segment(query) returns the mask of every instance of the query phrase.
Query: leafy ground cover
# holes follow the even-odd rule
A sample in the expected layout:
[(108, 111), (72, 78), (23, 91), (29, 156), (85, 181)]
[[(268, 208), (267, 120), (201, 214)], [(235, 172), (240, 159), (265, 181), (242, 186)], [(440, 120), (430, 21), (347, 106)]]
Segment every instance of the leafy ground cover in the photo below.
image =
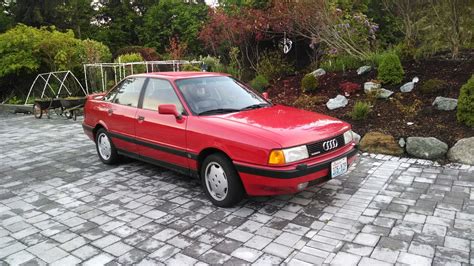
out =
[[(382, 87), (392, 90), (396, 93), (388, 99), (371, 99), (362, 89), (348, 97), (350, 103), (345, 107), (329, 111), (325, 104), (327, 100), (343, 93), (340, 88), (340, 84), (346, 82), (352, 82), (360, 84), (362, 88), (364, 82), (376, 79), (378, 73), (374, 69), (364, 75), (357, 75), (355, 70), (343, 72), (329, 72), (319, 78), (319, 88), (309, 95), (320, 99), (318, 103), (301, 106), (301, 101), (297, 101), (302, 93), (301, 82), (303, 75), (290, 76), (271, 82), (268, 89), (269, 95), (274, 103), (294, 106), (296, 100), (297, 106), (310, 110), (327, 114), (339, 118), (352, 124), (354, 131), (362, 135), (375, 130), (392, 135), (397, 139), (410, 136), (435, 137), (445, 142), (451, 146), (459, 139), (474, 136), (474, 129), (457, 122), (456, 111), (441, 111), (433, 108), (432, 103), (437, 96), (441, 96), (453, 98), (458, 98), (461, 86), (466, 83), (474, 71), (474, 53), (461, 60), (448, 60), (444, 58), (435, 58), (416, 61), (412, 60), (404, 62), (405, 77), (402, 83), (410, 81), (416, 76), (420, 81), (412, 92), (406, 93), (400, 92), (400, 85), (387, 85)], [(373, 101), (372, 109), (366, 120), (355, 120), (350, 116), (354, 105), (357, 101)], [(436, 78), (445, 81), (447, 85), (435, 93), (428, 94), (424, 93), (420, 89), (425, 81)]]

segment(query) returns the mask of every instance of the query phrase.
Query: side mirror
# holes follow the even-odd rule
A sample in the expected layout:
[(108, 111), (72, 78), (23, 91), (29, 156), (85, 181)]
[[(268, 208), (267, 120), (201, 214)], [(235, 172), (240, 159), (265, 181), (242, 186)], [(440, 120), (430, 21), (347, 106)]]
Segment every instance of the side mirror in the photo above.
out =
[(176, 105), (172, 104), (162, 104), (158, 106), (158, 110), (159, 114), (164, 114), (173, 115), (179, 120), (181, 120), (182, 116), (178, 111), (176, 107)]
[(263, 92), (262, 95), (264, 99), (268, 101), (269, 99), (269, 97), (268, 92)]

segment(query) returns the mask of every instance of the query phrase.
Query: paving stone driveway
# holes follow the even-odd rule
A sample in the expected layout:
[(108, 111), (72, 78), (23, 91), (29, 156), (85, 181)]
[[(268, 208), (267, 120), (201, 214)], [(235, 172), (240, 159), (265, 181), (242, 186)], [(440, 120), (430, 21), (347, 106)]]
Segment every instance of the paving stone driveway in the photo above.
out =
[(231, 209), (219, 209), (210, 204), (196, 181), (163, 169), (135, 161), (129, 161), (117, 166), (109, 167), (99, 162), (93, 144), (82, 132), (80, 122), (67, 121), (59, 118), (36, 120), (30, 116), (14, 115), (0, 116), (0, 265), (35, 264), (70, 265), (80, 263), (88, 265), (141, 263), (139, 265), (173, 264), (177, 265), (198, 264), (272, 264), (285, 263), (297, 265), (314, 264), (367, 265), (402, 264), (424, 265), (435, 264), (474, 264), (474, 184), (474, 167), (461, 166), (439, 167), (426, 162), (381, 156), (362, 156), (349, 174), (295, 195), (266, 198), (252, 198)]

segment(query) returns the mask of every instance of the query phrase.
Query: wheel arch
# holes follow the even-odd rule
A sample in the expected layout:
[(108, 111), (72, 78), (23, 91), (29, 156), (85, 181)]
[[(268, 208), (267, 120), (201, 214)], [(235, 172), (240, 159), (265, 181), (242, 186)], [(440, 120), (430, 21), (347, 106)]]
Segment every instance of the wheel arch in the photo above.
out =
[(197, 167), (198, 175), (200, 175), (202, 165), (205, 159), (206, 158), (211, 155), (214, 154), (218, 153), (224, 155), (233, 165), (233, 162), (229, 155), (221, 149), (213, 147), (209, 147), (204, 149), (198, 154), (197, 159)]
[(98, 123), (97, 123), (95, 127), (94, 127), (92, 131), (94, 139), (95, 142), (96, 138), (96, 135), (98, 130), (102, 128), (106, 130), (107, 131), (108, 131), (107, 127), (102, 123), (100, 122)]

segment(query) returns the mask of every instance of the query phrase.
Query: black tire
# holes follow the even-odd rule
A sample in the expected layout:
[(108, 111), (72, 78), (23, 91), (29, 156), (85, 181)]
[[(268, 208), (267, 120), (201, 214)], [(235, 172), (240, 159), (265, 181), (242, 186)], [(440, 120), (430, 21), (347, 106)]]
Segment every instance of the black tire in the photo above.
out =
[[(205, 158), (202, 165), (200, 173), (203, 188), (206, 194), (213, 204), (219, 207), (232, 207), (241, 201), (245, 195), (245, 191), (240, 178), (232, 163), (224, 154), (214, 153)], [(227, 192), (221, 199), (217, 199), (210, 194), (213, 193), (209, 190), (209, 186), (212, 186), (212, 184), (206, 181), (206, 171), (208, 170), (208, 166), (213, 166), (219, 169), (221, 168), (225, 174), (225, 177), (227, 181)]]
[(41, 108), (40, 104), (34, 104), (33, 109), (33, 113), (35, 118), (37, 119), (41, 119), (41, 118), (43, 114), (43, 110)]
[[(118, 163), (119, 159), (119, 156), (115, 147), (112, 141), (112, 140), (107, 132), (103, 127), (96, 132), (96, 135), (95, 140), (97, 153), (101, 161), (105, 164), (111, 165), (114, 164)], [(110, 144), (110, 156), (104, 156), (99, 149), (100, 149), (99, 144), (100, 137), (101, 138), (107, 138)]]
[(68, 119), (74, 118), (73, 117), (73, 111), (67, 111), (65, 112), (64, 113), (65, 117)]

